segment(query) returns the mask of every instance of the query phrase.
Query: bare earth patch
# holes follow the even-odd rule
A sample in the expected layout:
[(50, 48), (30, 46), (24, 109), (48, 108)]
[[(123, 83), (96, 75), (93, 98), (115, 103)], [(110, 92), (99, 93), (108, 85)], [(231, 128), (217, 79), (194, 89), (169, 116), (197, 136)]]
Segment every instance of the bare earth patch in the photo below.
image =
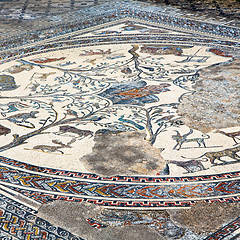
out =
[(200, 76), (199, 80), (193, 87), (196, 92), (193, 95), (184, 97), (183, 102), (179, 105), (178, 112), (183, 118), (184, 123), (190, 127), (204, 132), (208, 132), (213, 129), (232, 127), (239, 126), (240, 102), (240, 94), (239, 96), (240, 88), (240, 60), (236, 60), (228, 64), (213, 66), (200, 71)]
[(96, 143), (95, 144), (92, 153), (81, 158), (80, 160), (89, 171), (95, 173), (109, 176), (113, 175), (140, 174), (155, 174), (160, 171), (165, 167), (166, 163), (163, 159), (160, 154), (160, 150), (152, 146), (146, 141), (144, 141), (145, 132), (125, 132), (127, 133), (114, 134), (110, 134), (96, 135), (94, 139)]
[[(124, 240), (128, 239), (135, 240), (144, 240), (148, 239), (155, 240), (162, 239), (154, 228), (150, 228), (147, 224), (131, 225), (123, 225), (112, 227), (108, 224), (106, 225), (109, 227), (99, 229), (91, 226), (87, 221), (88, 218), (96, 219), (99, 215), (102, 210), (102, 208), (96, 205), (85, 203), (70, 202), (60, 201), (54, 201), (54, 202), (47, 204), (42, 205), (38, 212), (38, 217), (43, 218), (52, 223), (67, 230), (76, 235), (88, 240)], [(159, 216), (164, 216), (166, 215), (164, 211), (158, 211)], [(169, 229), (168, 233), (170, 236), (171, 232)], [(172, 240), (172, 238), (168, 238)]]
[(240, 204), (238, 203), (221, 203), (217, 202), (211, 203), (207, 203), (199, 202), (190, 209), (178, 210), (173, 210), (169, 211), (172, 221), (180, 227), (186, 228), (192, 231), (200, 233), (217, 231), (219, 229), (224, 225), (225, 225), (239, 217), (240, 212), (239, 208)]

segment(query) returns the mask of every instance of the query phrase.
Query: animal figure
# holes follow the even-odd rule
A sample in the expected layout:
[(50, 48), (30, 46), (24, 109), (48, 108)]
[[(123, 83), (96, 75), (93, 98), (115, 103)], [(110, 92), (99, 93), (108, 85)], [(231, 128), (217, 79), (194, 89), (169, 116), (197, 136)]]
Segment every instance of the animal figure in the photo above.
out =
[(27, 71), (31, 71), (29, 70), (33, 69), (33, 66), (29, 65), (25, 64), (27, 65), (20, 64), (22, 65), (16, 65), (10, 67), (10, 68), (3, 70), (12, 74), (14, 74), (19, 73), (25, 70)]
[(195, 160), (183, 161), (176, 161), (172, 160), (168, 162), (174, 164), (175, 164), (179, 167), (185, 168), (184, 169), (188, 172), (186, 173), (191, 173), (199, 171), (205, 170), (207, 169), (203, 166), (202, 161), (205, 161), (203, 160), (197, 160), (193, 159)]
[(24, 88), (26, 89), (30, 89), (32, 91), (36, 91), (38, 87), (43, 83), (40, 82), (44, 82), (48, 80), (46, 79), (51, 75), (53, 75), (57, 72), (52, 72), (48, 73), (34, 73), (31, 78), (29, 84)]
[(5, 117), (6, 115), (7, 114), (13, 112), (15, 112), (25, 108), (29, 108), (30, 106), (26, 104), (19, 102), (10, 102), (5, 105), (1, 105), (8, 108), (7, 109), (5, 108), (0, 107), (1, 110), (3, 110), (3, 112), (1, 112), (1, 115)]
[(64, 58), (66, 57), (61, 57), (59, 58), (40, 58), (30, 60), (33, 61), (35, 63), (45, 63), (58, 61), (66, 59)]
[(100, 55), (111, 54), (111, 49), (109, 49), (105, 51), (101, 49), (97, 50), (99, 51), (94, 52), (93, 50), (85, 51), (83, 51), (85, 52), (78, 55), (80, 56), (85, 56), (96, 55)]
[[(179, 150), (181, 149), (183, 143), (195, 142), (199, 144), (198, 145), (200, 148), (202, 144), (203, 147), (206, 147), (205, 141), (203, 140), (211, 138), (210, 137), (208, 134), (206, 138), (200, 137), (196, 138), (192, 138), (188, 139), (186, 138), (193, 133), (193, 131), (191, 128), (190, 131), (186, 134), (182, 135), (176, 130), (174, 130), (178, 133), (177, 134), (172, 136), (172, 138), (178, 143), (174, 146), (173, 151), (174, 149)], [(178, 149), (177, 148), (178, 146)]]
[(229, 157), (237, 161), (237, 162), (240, 161), (240, 156), (236, 153), (240, 151), (240, 146), (237, 147), (232, 148), (221, 150), (222, 151), (211, 152), (207, 152), (202, 155), (199, 157), (197, 158), (206, 157), (212, 164), (216, 164), (213, 162), (216, 160), (218, 160), (224, 163), (227, 163), (227, 161), (221, 159), (221, 157)]
[(123, 132), (124, 131), (116, 130), (112, 130), (104, 129), (100, 129), (98, 130), (97, 130), (95, 134), (97, 135), (110, 134), (118, 134)]
[(235, 143), (234, 145), (238, 144), (239, 143), (235, 140), (239, 138), (236, 137), (240, 137), (240, 131), (235, 132), (227, 133), (223, 131), (218, 130), (214, 133), (220, 133), (228, 137), (232, 138)]
[(71, 144), (76, 140), (74, 139), (69, 142), (70, 143), (64, 144), (58, 140), (53, 140), (51, 141), (55, 144), (57, 144), (57, 146), (41, 145), (37, 145), (32, 148), (35, 150), (41, 150), (43, 152), (49, 152), (47, 153), (54, 152), (61, 152), (59, 153), (63, 154), (65, 153), (61, 150), (59, 149), (66, 148), (71, 148), (70, 144)]
[(66, 61), (68, 62), (57, 64), (62, 67), (64, 66), (68, 66), (74, 64), (76, 64), (76, 62)]
[(31, 80), (35, 79), (34, 80), (46, 81), (48, 77), (48, 76), (53, 75), (57, 72), (51, 72), (49, 73), (34, 73), (31, 79)]
[(93, 132), (92, 131), (79, 129), (75, 127), (67, 125), (63, 125), (65, 126), (60, 126), (59, 128), (60, 134), (63, 133), (72, 133), (76, 134), (80, 137), (85, 137), (89, 136), (91, 137), (93, 136)]
[(97, 64), (94, 62), (98, 59), (94, 58), (96, 59), (91, 59), (85, 60), (88, 62), (94, 65)]
[(175, 120), (170, 120), (170, 126), (174, 126), (178, 127), (179, 126), (184, 125), (183, 121), (179, 119), (173, 119)]
[(29, 128), (35, 128), (34, 124), (33, 124), (27, 120), (30, 118), (36, 118), (36, 114), (40, 112), (36, 111), (32, 111), (29, 113), (21, 113), (10, 116), (4, 119), (4, 120), (6, 119), (11, 122), (15, 123), (17, 125)]
[(12, 132), (10, 131), (12, 130), (2, 125), (0, 125), (0, 137), (1, 135), (5, 135), (5, 137), (8, 133)]

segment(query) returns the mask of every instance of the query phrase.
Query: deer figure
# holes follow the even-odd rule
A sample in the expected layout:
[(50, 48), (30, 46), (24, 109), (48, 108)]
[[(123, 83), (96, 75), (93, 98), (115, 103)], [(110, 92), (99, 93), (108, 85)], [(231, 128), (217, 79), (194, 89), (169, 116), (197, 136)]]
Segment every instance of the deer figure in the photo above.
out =
[(79, 129), (75, 127), (67, 125), (63, 125), (65, 126), (60, 126), (59, 129), (59, 133), (56, 135), (60, 135), (65, 133), (76, 134), (79, 136), (77, 137), (83, 137), (83, 138), (88, 136), (92, 137), (93, 136), (93, 132), (89, 130), (85, 130)]
[[(227, 157), (232, 158), (236, 162), (240, 162), (240, 157), (238, 154), (238, 153), (240, 150), (240, 146), (235, 147), (231, 148), (230, 148), (218, 151), (208, 152), (207, 152), (200, 156), (196, 158), (191, 159), (194, 160), (202, 158), (204, 159), (200, 160), (198, 161), (209, 160), (211, 164), (218, 165), (220, 165), (215, 163), (215, 160), (221, 161), (222, 162), (221, 165), (225, 164), (229, 164), (233, 162), (226, 161), (225, 159), (222, 159), (222, 157)], [(184, 158), (187, 158), (183, 156), (181, 156)]]
[(218, 130), (214, 132), (216, 133), (220, 133), (228, 137), (232, 138), (235, 143), (234, 145), (236, 145), (239, 143), (235, 140), (238, 139), (239, 139), (240, 135), (240, 131), (227, 133), (223, 131)]
[(49, 152), (47, 153), (54, 152), (61, 152), (59, 153), (63, 154), (65, 153), (61, 150), (59, 149), (66, 148), (71, 148), (71, 144), (76, 141), (75, 137), (74, 139), (72, 139), (69, 143), (65, 144), (60, 141), (56, 139), (57, 140), (52, 140), (52, 143), (57, 144), (56, 146), (42, 145), (37, 145), (32, 148), (35, 150), (41, 150), (43, 152)]
[[(203, 140), (208, 139), (211, 137), (208, 135), (205, 136), (207, 137), (190, 138), (186, 138), (193, 133), (193, 131), (191, 128), (190, 131), (187, 133), (183, 135), (182, 135), (176, 130), (175, 129), (176, 135), (172, 135), (172, 139), (173, 139), (178, 143), (174, 146), (173, 150), (179, 150), (181, 149), (183, 143), (196, 142), (200, 148), (202, 144), (203, 147), (206, 147), (205, 141)], [(177, 148), (178, 146), (178, 149)]]
[(34, 119), (38, 117), (34, 116), (40, 112), (38, 111), (32, 111), (28, 113), (20, 113), (10, 116), (6, 118), (0, 119), (1, 120), (5, 120), (5, 119), (19, 126), (25, 127), (28, 128), (35, 128), (35, 125), (29, 121), (27, 120), (31, 118)]

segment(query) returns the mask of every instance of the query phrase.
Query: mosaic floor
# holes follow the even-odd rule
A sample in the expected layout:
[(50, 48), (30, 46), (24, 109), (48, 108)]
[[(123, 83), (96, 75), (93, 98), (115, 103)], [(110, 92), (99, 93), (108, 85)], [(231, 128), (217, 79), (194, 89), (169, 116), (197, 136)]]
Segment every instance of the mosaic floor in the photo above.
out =
[[(240, 157), (239, 96), (240, 30), (235, 23), (206, 19), (167, 6), (131, 1), (109, 2), (97, 1), (87, 2), (87, 7), (80, 7), (85, 1), (70, 1), (71, 15), (61, 8), (57, 16), (46, 11), (54, 5), (52, 0), (39, 2), (50, 7), (43, 10), (45, 20), (36, 17), (25, 27), (19, 23), (20, 28), (8, 35), (4, 28), (0, 48), (0, 239), (44, 239), (91, 240), (136, 239), (227, 240), (240, 239), (239, 194)], [(18, 21), (23, 21), (31, 1), (25, 1), (25, 8), (18, 12)], [(10, 11), (4, 3), (1, 12)], [(9, 20), (10, 27), (15, 24)]]

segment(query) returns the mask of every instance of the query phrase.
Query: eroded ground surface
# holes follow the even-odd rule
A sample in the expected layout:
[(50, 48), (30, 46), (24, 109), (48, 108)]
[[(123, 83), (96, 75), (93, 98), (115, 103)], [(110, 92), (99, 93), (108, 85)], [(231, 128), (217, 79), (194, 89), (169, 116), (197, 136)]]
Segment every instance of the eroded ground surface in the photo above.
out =
[(239, 125), (240, 117), (240, 99), (239, 94), (240, 88), (239, 84), (240, 76), (239, 72), (240, 70), (240, 62), (238, 58), (229, 63), (212, 66), (200, 71), (200, 78), (193, 87), (196, 92), (192, 96), (184, 97), (178, 108), (180, 114), (183, 118), (184, 122), (191, 127), (204, 132), (208, 132), (215, 129), (234, 127)]
[[(97, 206), (81, 203), (67, 203), (60, 201), (55, 201), (57, 202), (42, 206), (39, 210), (38, 216), (43, 218), (57, 225), (65, 228), (74, 234), (83, 236), (87, 239), (126, 239), (130, 238), (143, 240), (149, 238), (153, 240), (162, 239), (204, 239), (204, 237), (216, 231), (223, 226), (239, 217), (239, 204), (237, 203), (228, 204), (214, 203), (199, 203), (190, 209), (184, 210), (141, 211), (112, 210), (96, 207)], [(86, 216), (90, 219), (90, 218), (100, 225), (99, 229), (91, 227), (88, 223)]]
[[(9, 39), (1, 42), (0, 63), (0, 238), (14, 240), (52, 239), (63, 240), (123, 240), (127, 239), (202, 240), (218, 239), (235, 240), (239, 238), (239, 168), (240, 154), (239, 101), (239, 31), (237, 27), (238, 9), (230, 14), (233, 2), (205, 1), (200, 6), (199, 1), (177, 1), (178, 8), (165, 5), (176, 1), (164, 1), (161, 5), (126, 1), (102, 5), (102, 1), (43, 1), (2, 1), (0, 16), (3, 20), (2, 39)], [(195, 15), (197, 10), (211, 9), (208, 14)], [(222, 13), (211, 19), (217, 12)], [(26, 34), (19, 37), (18, 33)]]
[[(145, 135), (144, 131), (143, 133), (129, 132), (131, 133), (111, 134), (104, 134), (95, 136), (94, 140), (95, 142), (92, 153), (81, 158), (80, 160), (90, 172), (94, 172), (103, 175), (112, 176), (110, 175), (125, 174), (129, 175), (132, 174), (153, 174), (160, 171), (164, 169), (166, 165), (166, 161), (161, 157), (161, 150), (157, 149), (150, 145), (147, 141), (143, 141)], [(126, 166), (128, 166), (126, 170)]]

